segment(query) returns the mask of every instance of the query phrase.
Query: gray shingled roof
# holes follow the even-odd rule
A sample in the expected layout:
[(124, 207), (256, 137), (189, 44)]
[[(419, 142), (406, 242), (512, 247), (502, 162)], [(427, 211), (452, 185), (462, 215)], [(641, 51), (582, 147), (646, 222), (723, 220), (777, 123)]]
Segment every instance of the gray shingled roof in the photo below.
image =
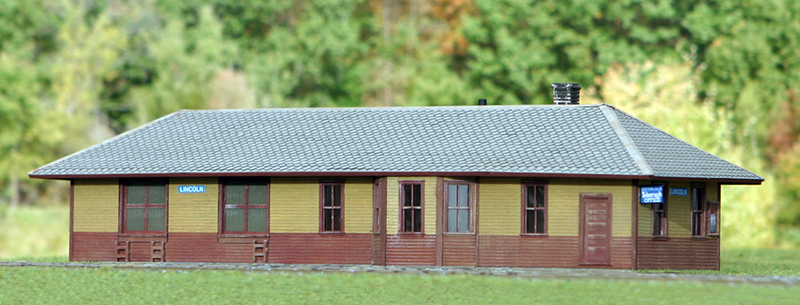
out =
[(574, 175), (664, 177), (762, 181), (761, 177), (679, 140), (608, 105), (572, 106), (491, 106), (366, 108), (337, 108), (180, 111), (29, 172), (35, 178), (64, 178), (88, 176), (198, 175), (262, 174), (266, 175), (313, 174), (359, 175), (402, 173), (493, 175), (569, 176)]

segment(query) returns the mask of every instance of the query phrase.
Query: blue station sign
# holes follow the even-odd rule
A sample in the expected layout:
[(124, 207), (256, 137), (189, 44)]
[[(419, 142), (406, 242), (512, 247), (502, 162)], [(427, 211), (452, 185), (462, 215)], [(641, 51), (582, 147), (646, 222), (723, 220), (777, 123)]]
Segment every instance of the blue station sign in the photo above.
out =
[(201, 185), (180, 185), (182, 186), (178, 186), (178, 193), (205, 193), (205, 186)]
[(670, 195), (683, 196), (687, 196), (689, 195), (688, 188), (670, 188)]
[(649, 186), (640, 186), (640, 204), (659, 204), (664, 202), (663, 185), (651, 185)]

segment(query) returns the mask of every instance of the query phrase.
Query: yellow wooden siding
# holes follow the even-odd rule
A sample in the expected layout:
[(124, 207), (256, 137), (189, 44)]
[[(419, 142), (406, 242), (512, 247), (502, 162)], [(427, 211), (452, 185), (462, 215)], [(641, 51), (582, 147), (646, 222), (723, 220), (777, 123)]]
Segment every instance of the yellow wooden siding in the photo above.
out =
[(521, 232), (521, 192), (522, 188), (520, 179), (516, 178), (481, 178), (479, 193), (480, 198), (479, 217), (479, 233), (485, 235), (519, 235)]
[(719, 197), (719, 192), (718, 187), (719, 189), (719, 184), (717, 183), (709, 183), (707, 186), (707, 201), (715, 201), (719, 202), (721, 201)]
[[(218, 220), (219, 188), (217, 178), (170, 178), (169, 185), (168, 228), (169, 232), (184, 233), (214, 233), (218, 232)], [(206, 193), (178, 193), (178, 187), (182, 185), (200, 185), (205, 186)]]
[(73, 232), (118, 232), (119, 228), (119, 183), (118, 179), (76, 179), (74, 183), (73, 208)]
[(689, 190), (690, 196), (686, 196), (668, 195), (670, 191), (665, 189), (665, 192), (668, 196), (667, 213), (668, 226), (667, 231), (669, 237), (690, 237), (691, 235), (691, 186), (689, 182), (669, 182), (669, 188), (685, 188)]
[[(271, 179), (270, 192), (270, 233), (314, 233), (319, 232), (319, 178), (306, 178), (276, 177)], [(345, 186), (345, 192), (347, 192), (347, 186)]]
[(638, 236), (645, 237), (652, 236), (652, 204), (639, 204), (638, 207), (639, 214), (638, 219)]
[(548, 187), (548, 235), (553, 236), (578, 236), (580, 223), (580, 193), (612, 193), (612, 236), (631, 236), (632, 206), (632, 189), (630, 180), (597, 180), (575, 179), (552, 179)]
[(414, 180), (418, 181), (420, 180), (424, 181), (424, 234), (436, 234), (436, 185), (437, 177), (387, 177), (387, 232), (390, 234), (400, 232), (399, 216), (400, 210), (399, 194), (400, 188), (399, 181)]
[(356, 178), (349, 178), (345, 180), (344, 195), (345, 195), (344, 208), (345, 233), (371, 233), (372, 229), (373, 183), (371, 177), (358, 177)]

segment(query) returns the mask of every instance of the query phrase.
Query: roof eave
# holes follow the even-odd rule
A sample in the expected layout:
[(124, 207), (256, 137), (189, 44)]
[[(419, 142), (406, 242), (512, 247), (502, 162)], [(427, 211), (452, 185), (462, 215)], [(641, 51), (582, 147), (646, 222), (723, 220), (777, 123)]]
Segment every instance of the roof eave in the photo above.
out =
[(133, 178), (156, 177), (254, 177), (259, 176), (282, 177), (326, 177), (337, 176), (341, 177), (364, 176), (453, 176), (502, 177), (556, 178), (612, 179), (643, 179), (648, 180), (653, 178), (651, 176), (639, 175), (584, 174), (564, 173), (531, 173), (509, 172), (415, 172), (411, 171), (405, 172), (339, 172), (332, 171), (328, 172), (214, 172), (192, 173), (152, 173), (130, 174), (111, 174), (51, 175), (29, 174), (29, 178), (46, 179), (80, 179), (103, 178)]

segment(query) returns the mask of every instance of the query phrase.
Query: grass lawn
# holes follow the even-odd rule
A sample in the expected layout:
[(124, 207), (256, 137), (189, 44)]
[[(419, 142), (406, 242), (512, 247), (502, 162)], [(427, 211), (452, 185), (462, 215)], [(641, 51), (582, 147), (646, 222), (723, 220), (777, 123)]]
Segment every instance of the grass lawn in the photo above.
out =
[(672, 304), (695, 303), (735, 304), (800, 304), (800, 287), (714, 284), (673, 282), (586, 280), (573, 281), (551, 280), (537, 280), (484, 276), (453, 275), (449, 276), (381, 274), (255, 273), (239, 271), (155, 271), (108, 268), (90, 269), (27, 267), (0, 267), (0, 304), (40, 303), (93, 304), (120, 303), (124, 304), (187, 303), (220, 304), (251, 304), (274, 303), (309, 304), (339, 303), (354, 304), (418, 303), (479, 304), (560, 303), (617, 304)]
[(800, 250), (776, 249), (723, 249), (720, 254), (721, 264), (721, 270), (717, 271), (697, 270), (642, 270), (639, 272), (658, 272), (679, 273), (702, 274), (752, 275), (787, 276), (800, 276)]

